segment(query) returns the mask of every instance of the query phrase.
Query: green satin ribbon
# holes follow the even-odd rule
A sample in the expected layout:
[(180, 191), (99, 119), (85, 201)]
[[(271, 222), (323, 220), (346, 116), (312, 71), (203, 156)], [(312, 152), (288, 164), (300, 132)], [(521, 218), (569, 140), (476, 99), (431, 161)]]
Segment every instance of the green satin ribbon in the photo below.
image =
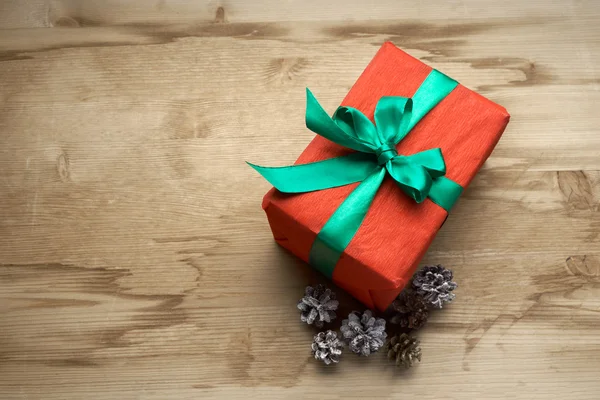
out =
[(412, 98), (398, 97), (382, 97), (377, 103), (374, 115), (375, 125), (360, 111), (351, 107), (339, 107), (332, 117), (327, 114), (307, 88), (306, 126), (314, 132), (340, 145), (357, 151), (356, 153), (312, 163), (281, 167), (265, 167), (249, 164), (282, 193), (300, 193), (326, 189), (361, 182), (342, 203), (325, 224), (313, 244), (309, 257), (310, 264), (330, 278), (339, 258), (358, 230), (387, 172), (396, 182), (402, 191), (419, 203), (428, 198), (448, 212), (464, 190), (461, 186), (445, 177), (446, 168), (441, 149), (435, 148), (410, 155), (399, 155), (395, 147), (425, 115), (441, 101), (457, 86), (457, 82), (434, 69), (421, 85)]

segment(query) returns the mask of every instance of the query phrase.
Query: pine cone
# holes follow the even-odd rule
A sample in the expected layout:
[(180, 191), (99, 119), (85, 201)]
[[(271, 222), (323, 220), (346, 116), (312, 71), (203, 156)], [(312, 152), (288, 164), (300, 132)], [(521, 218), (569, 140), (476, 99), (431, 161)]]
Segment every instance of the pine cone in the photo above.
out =
[(452, 282), (453, 274), (451, 270), (447, 269), (440, 265), (435, 266), (426, 266), (417, 272), (413, 278), (413, 286), (420, 295), (433, 307), (442, 308), (443, 303), (449, 303), (455, 298), (455, 294), (451, 293), (457, 286), (456, 282)]
[(361, 315), (355, 311), (351, 313), (347, 319), (343, 320), (341, 328), (340, 328), (344, 338), (349, 345), (351, 351), (360, 355), (367, 356), (371, 353), (378, 351), (383, 345), (387, 335), (385, 331), (385, 319), (373, 317), (371, 311), (367, 310)]
[(426, 301), (422, 296), (411, 290), (405, 289), (392, 304), (392, 309), (395, 313), (390, 320), (391, 324), (396, 324), (403, 328), (418, 329), (426, 324), (428, 316), (428, 305)]
[(322, 328), (325, 322), (329, 323), (337, 317), (335, 311), (340, 303), (335, 298), (335, 293), (334, 293), (323, 285), (319, 284), (314, 287), (307, 286), (305, 290), (305, 296), (298, 302), (297, 306), (302, 312), (301, 317), (301, 321), (309, 324), (313, 324), (317, 327)]
[(417, 339), (405, 333), (392, 337), (387, 346), (388, 355), (388, 359), (395, 360), (396, 366), (403, 366), (407, 369), (411, 367), (416, 360), (421, 361), (421, 348), (419, 347), (420, 341)]
[(312, 353), (315, 359), (323, 361), (326, 365), (339, 362), (339, 358), (342, 353), (343, 344), (337, 337), (336, 332), (329, 330), (325, 332), (321, 332), (314, 336), (312, 347)]

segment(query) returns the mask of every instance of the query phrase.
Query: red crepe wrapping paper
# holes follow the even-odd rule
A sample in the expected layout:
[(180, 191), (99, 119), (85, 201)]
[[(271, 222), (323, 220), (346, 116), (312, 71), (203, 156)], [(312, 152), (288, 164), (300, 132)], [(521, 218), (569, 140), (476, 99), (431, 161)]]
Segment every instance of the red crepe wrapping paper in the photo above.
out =
[[(333, 282), (370, 308), (385, 310), (409, 281), (425, 253), (447, 216), (446, 211), (428, 199), (419, 204), (405, 195), (390, 177), (386, 177), (375, 198), (363, 223), (336, 265), (333, 275)], [(410, 154), (437, 147), (442, 149), (447, 168), (447, 177), (466, 188), (498, 142), (509, 120), (509, 115), (504, 108), (459, 84), (451, 93), (427, 114), (397, 146), (398, 154)], [(307, 262), (311, 247), (319, 231), (342, 202), (358, 184), (301, 194), (284, 194), (273, 188), (264, 197), (263, 206), (275, 239), (280, 245)], [(411, 97), (433, 69), (389, 43), (385, 43), (351, 89), (341, 105), (355, 107), (372, 120), (376, 104), (382, 96), (398, 96)], [(317, 135), (299, 157), (295, 164), (302, 164), (340, 156), (353, 152)]]

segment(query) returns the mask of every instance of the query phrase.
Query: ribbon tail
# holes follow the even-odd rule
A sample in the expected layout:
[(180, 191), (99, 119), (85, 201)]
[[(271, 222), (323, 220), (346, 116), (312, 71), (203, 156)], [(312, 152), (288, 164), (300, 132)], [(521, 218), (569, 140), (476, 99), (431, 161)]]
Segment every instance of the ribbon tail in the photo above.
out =
[(429, 199), (441, 207), (448, 212), (449, 212), (463, 192), (463, 187), (457, 183), (443, 176), (433, 179), (431, 187), (428, 195)]
[(247, 163), (253, 168), (277, 189), (285, 193), (301, 193), (337, 187), (361, 181), (368, 177), (378, 166), (376, 161), (372, 155), (357, 152), (348, 155), (311, 163), (280, 167), (265, 167)]
[(317, 236), (309, 254), (309, 263), (318, 270), (331, 279), (336, 265), (341, 255), (349, 244), (361, 225), (380, 186), (386, 174), (385, 168), (380, 168), (371, 174), (354, 189), (328, 220)]

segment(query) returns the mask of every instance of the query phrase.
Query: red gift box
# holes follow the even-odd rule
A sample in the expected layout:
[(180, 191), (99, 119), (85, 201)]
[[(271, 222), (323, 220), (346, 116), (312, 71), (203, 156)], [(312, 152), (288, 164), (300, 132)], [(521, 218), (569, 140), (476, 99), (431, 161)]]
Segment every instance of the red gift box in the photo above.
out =
[[(334, 283), (350, 293), (368, 307), (383, 310), (389, 305), (410, 280), (422, 258), (447, 216), (445, 210), (428, 199), (419, 204), (404, 194), (388, 175), (380, 187), (362, 224), (335, 266), (332, 278)], [(411, 154), (437, 147), (441, 148), (446, 164), (446, 177), (466, 188), (494, 148), (509, 121), (509, 115), (505, 109), (459, 84), (453, 91), (428, 113), (396, 147), (399, 154)], [(359, 183), (300, 194), (285, 194), (273, 189), (265, 195), (262, 206), (266, 213), (275, 239), (280, 245), (307, 262), (315, 238), (328, 219)], [(373, 121), (375, 107), (381, 96), (396, 96), (411, 97), (433, 69), (389, 43), (385, 43), (351, 89), (341, 105), (355, 107)], [(317, 135), (299, 157), (295, 164), (303, 164), (341, 156), (354, 152)]]

